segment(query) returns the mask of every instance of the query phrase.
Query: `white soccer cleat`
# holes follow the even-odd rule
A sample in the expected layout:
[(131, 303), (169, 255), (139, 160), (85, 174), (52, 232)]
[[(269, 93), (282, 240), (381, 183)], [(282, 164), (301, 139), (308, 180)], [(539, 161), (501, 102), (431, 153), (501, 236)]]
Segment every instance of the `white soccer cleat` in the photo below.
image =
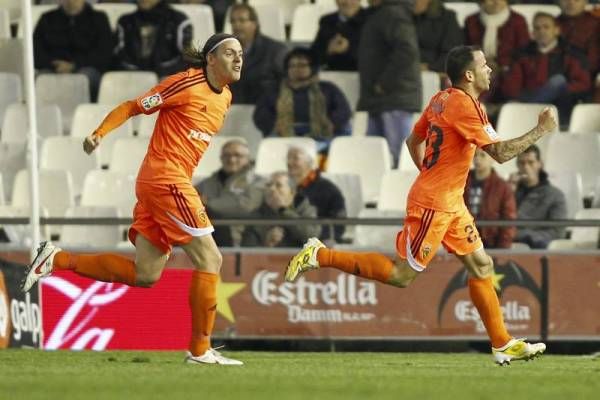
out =
[(304, 245), (302, 250), (297, 253), (289, 262), (285, 274), (285, 281), (292, 282), (296, 280), (298, 276), (307, 271), (320, 268), (317, 258), (318, 249), (326, 247), (319, 239), (311, 236)]
[(540, 356), (545, 352), (547, 346), (543, 343), (527, 343), (524, 338), (520, 339), (511, 339), (506, 345), (501, 348), (492, 348), (492, 352), (494, 356), (494, 361), (501, 366), (510, 365), (510, 362), (514, 360), (523, 360), (528, 361)]
[(37, 251), (37, 255), (33, 261), (29, 266), (25, 273), (25, 278), (21, 285), (21, 290), (24, 292), (28, 292), (35, 283), (39, 281), (40, 278), (45, 277), (51, 274), (53, 270), (53, 261), (55, 254), (62, 250), (48, 241), (41, 243)]
[(209, 348), (203, 355), (198, 356), (194, 356), (189, 352), (187, 352), (186, 357), (184, 361), (189, 364), (209, 364), (230, 365), (239, 366), (244, 365), (242, 361), (237, 360), (225, 357), (219, 352), (213, 348)]

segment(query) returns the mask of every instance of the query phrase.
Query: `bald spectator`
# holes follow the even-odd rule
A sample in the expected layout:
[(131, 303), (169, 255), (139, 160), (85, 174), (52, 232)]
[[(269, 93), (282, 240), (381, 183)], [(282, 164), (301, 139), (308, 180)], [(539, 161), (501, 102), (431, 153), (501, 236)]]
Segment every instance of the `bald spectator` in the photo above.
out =
[(138, 8), (135, 12), (121, 16), (118, 21), (117, 28), (117, 45), (115, 52), (117, 68), (128, 70), (138, 70), (155, 71), (160, 77), (178, 72), (185, 67), (183, 60), (183, 50), (192, 44), (193, 30), (191, 22), (186, 15), (172, 8), (166, 0), (137, 0)]
[(233, 102), (240, 104), (256, 104), (259, 97), (267, 88), (276, 87), (283, 75), (283, 62), (287, 49), (284, 44), (266, 36), (261, 33), (258, 16), (254, 8), (247, 4), (236, 4), (231, 7), (230, 18), (233, 34), (240, 40), (244, 53), (244, 63), (240, 80), (230, 86), (233, 96)]
[(593, 78), (596, 73), (600, 72), (600, 18), (585, 10), (588, 0), (561, 0), (559, 2), (562, 12), (557, 19), (561, 29), (561, 36), (570, 44), (582, 50), (586, 55), (589, 64), (589, 68)]
[[(300, 147), (292, 147), (288, 150), (287, 157), (287, 161), (288, 173), (295, 183), (297, 192), (296, 197), (303, 196), (307, 197), (309, 201), (317, 210), (317, 216), (320, 218), (346, 218), (346, 213), (345, 200), (339, 188), (333, 183), (327, 179), (322, 177), (319, 170), (315, 168), (316, 166), (316, 160), (304, 149)], [(321, 232), (319, 238), (323, 240), (333, 239), (341, 243), (344, 232), (344, 225), (334, 225), (334, 234), (332, 234), (330, 225), (322, 225)]]
[[(244, 141), (234, 139), (225, 143), (221, 150), (221, 157), (222, 167), (199, 184), (196, 188), (201, 196), (204, 205), (210, 218), (248, 218), (260, 205), (263, 199), (264, 187), (265, 180), (254, 173), (248, 146)], [(214, 238), (218, 245), (223, 246), (240, 245), (242, 226), (215, 226)]]
[(59, 7), (43, 14), (40, 18), (35, 28), (33, 38), (35, 68), (44, 71), (51, 71), (59, 74), (70, 73), (81, 73), (87, 76), (90, 86), (90, 91), (93, 101), (96, 97), (102, 73), (109, 68), (112, 59), (113, 39), (108, 19), (104, 12), (95, 11), (85, 0), (62, 0)]
[[(304, 196), (296, 196), (295, 188), (286, 172), (280, 171), (272, 174), (266, 185), (264, 200), (259, 209), (253, 214), (255, 218), (268, 219), (316, 218), (317, 214), (316, 210)], [(272, 225), (248, 226), (244, 231), (242, 239), (242, 246), (287, 247), (300, 247), (310, 237), (319, 235), (320, 226), (316, 224), (298, 224), (289, 225)]]

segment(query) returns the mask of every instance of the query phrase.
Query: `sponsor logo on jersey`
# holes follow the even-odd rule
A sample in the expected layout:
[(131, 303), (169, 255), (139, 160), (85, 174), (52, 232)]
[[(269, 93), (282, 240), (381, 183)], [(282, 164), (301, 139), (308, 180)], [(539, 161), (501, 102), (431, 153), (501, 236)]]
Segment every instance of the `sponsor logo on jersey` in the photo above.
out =
[(187, 136), (191, 139), (196, 140), (201, 140), (210, 143), (212, 136), (211, 134), (204, 132), (197, 131), (193, 129), (191, 129), (189, 135)]

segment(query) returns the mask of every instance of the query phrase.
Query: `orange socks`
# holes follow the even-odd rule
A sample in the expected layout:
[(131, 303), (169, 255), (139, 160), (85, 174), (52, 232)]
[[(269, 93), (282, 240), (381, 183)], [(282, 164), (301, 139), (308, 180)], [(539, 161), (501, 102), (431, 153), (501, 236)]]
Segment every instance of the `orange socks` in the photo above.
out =
[(53, 267), (59, 270), (71, 270), (82, 276), (105, 282), (117, 282), (126, 284), (130, 286), (135, 286), (136, 277), (135, 262), (122, 256), (111, 254), (85, 255), (78, 255), (70, 253), (64, 251), (60, 251), (54, 256)]
[(504, 324), (502, 312), (497, 295), (492, 283), (492, 277), (484, 279), (469, 278), (468, 283), (470, 296), (479, 313), (488, 333), (493, 347), (499, 348), (505, 345), (511, 338), (506, 329)]
[(219, 277), (217, 274), (194, 270), (193, 272), (189, 295), (189, 301), (191, 309), (192, 321), (192, 335), (190, 343), (190, 352), (195, 356), (203, 355), (211, 345), (210, 338), (214, 325), (216, 315), (217, 301), (217, 285)]
[(375, 280), (385, 283), (389, 280), (394, 266), (393, 262), (388, 258), (378, 253), (365, 253), (343, 252), (333, 250), (325, 248), (320, 248), (317, 254), (317, 259), (321, 267), (329, 267), (333, 268), (368, 279)]

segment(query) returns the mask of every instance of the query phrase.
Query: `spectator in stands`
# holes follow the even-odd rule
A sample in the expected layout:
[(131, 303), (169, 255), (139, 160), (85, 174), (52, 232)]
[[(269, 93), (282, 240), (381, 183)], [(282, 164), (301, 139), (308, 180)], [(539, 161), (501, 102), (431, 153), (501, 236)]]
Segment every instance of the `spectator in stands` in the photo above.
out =
[(108, 18), (104, 12), (95, 11), (85, 0), (63, 0), (57, 9), (44, 13), (39, 20), (35, 28), (33, 38), (35, 67), (43, 72), (50, 71), (61, 74), (66, 73), (81, 73), (86, 75), (90, 84), (90, 93), (95, 102), (102, 73), (109, 68), (112, 56), (113, 40)]
[[(316, 161), (306, 150), (300, 147), (292, 147), (288, 150), (287, 157), (287, 163), (288, 173), (296, 185), (296, 197), (305, 196), (309, 201), (317, 210), (317, 216), (320, 218), (346, 218), (346, 213), (345, 201), (341, 192), (337, 186), (329, 180), (321, 176), (320, 171), (315, 167)], [(322, 240), (333, 239), (338, 242), (342, 241), (342, 237), (344, 233), (344, 225), (334, 225), (334, 235), (331, 231), (331, 226), (322, 225), (320, 237)]]
[(422, 105), (422, 88), (420, 71), (419, 50), (416, 31), (413, 19), (414, 6), (412, 0), (370, 0), (374, 10), (363, 27), (359, 48), (360, 95), (357, 110), (369, 112), (367, 134), (387, 138), (395, 166), (398, 161), (401, 148), (412, 129), (412, 113), (420, 110)]
[(121, 16), (118, 21), (117, 28), (116, 66), (121, 69), (128, 70), (144, 70), (156, 72), (159, 76), (163, 76), (175, 73), (185, 68), (182, 55), (183, 50), (191, 45), (193, 33), (191, 22), (186, 15), (174, 9), (164, 0), (137, 0), (138, 8), (135, 12)]
[[(511, 185), (500, 177), (493, 168), (493, 160), (484, 150), (477, 148), (473, 161), (474, 168), (469, 172), (464, 193), (464, 200), (470, 212), (477, 221), (486, 220), (515, 220), (517, 215), (515, 197)], [(478, 228), (482, 240), (486, 248), (510, 248), (516, 232), (516, 227), (500, 227), (490, 226)]]
[(360, 0), (336, 0), (338, 11), (322, 16), (319, 21), (319, 29), (311, 48), (320, 65), (329, 70), (352, 71), (356, 71), (358, 64), (358, 45), (362, 28), (366, 20), (369, 13), (367, 10), (361, 7)]
[(284, 64), (287, 71), (287, 78), (282, 81), (279, 87), (274, 87), (264, 93), (257, 104), (253, 116), (256, 126), (267, 136), (271, 135), (284, 137), (297, 136), (310, 136), (318, 142), (320, 152), (326, 152), (332, 138), (339, 135), (349, 135), (351, 131), (350, 126), (351, 110), (347, 100), (339, 88), (330, 82), (319, 80), (318, 67), (309, 49), (301, 48), (296, 48), (286, 55)]
[[(287, 173), (282, 171), (273, 173), (267, 183), (263, 203), (254, 214), (255, 217), (263, 219), (283, 219), (306, 218), (317, 218), (316, 208), (312, 206), (306, 197), (296, 195), (296, 191)], [(299, 224), (272, 226), (265, 225), (257, 226), (249, 226), (244, 230), (242, 238), (242, 246), (289, 247), (301, 246), (309, 237), (318, 235), (320, 228), (317, 224)]]
[(215, 28), (216, 32), (222, 32), (223, 30), (224, 21), (227, 11), (227, 9), (235, 3), (235, 0), (179, 0), (180, 3), (185, 4), (205, 4), (211, 6), (213, 13)]
[(231, 9), (230, 18), (233, 34), (239, 39), (244, 51), (244, 65), (241, 79), (230, 86), (233, 96), (233, 103), (242, 104), (256, 104), (260, 96), (267, 88), (276, 86), (282, 78), (283, 72), (283, 60), (287, 51), (286, 45), (264, 35), (260, 31), (260, 26), (257, 13), (253, 7), (247, 4), (234, 4)]
[(462, 30), (458, 24), (455, 12), (444, 7), (442, 0), (416, 0), (414, 13), (420, 54), (421, 69), (426, 70), (433, 71), (444, 74), (446, 58), (450, 49), (464, 43), (464, 38)]
[(561, 29), (561, 36), (570, 44), (582, 50), (587, 56), (589, 68), (593, 78), (600, 70), (600, 18), (585, 10), (588, 0), (561, 0), (559, 2), (562, 12), (557, 19)]
[(533, 23), (533, 32), (534, 40), (518, 53), (503, 83), (503, 93), (506, 98), (523, 102), (542, 103), (554, 103), (559, 110), (561, 121), (568, 121), (572, 109), (576, 101), (588, 96), (592, 90), (592, 85), (585, 55), (560, 39), (560, 29), (555, 19), (551, 14), (539, 12), (535, 15)]
[[(265, 180), (254, 173), (248, 146), (243, 140), (233, 139), (224, 144), (221, 150), (221, 157), (222, 167), (207, 178), (203, 180), (196, 187), (201, 197), (210, 218), (248, 218), (262, 204)], [(236, 246), (240, 244), (243, 226), (220, 226), (216, 225), (213, 236), (219, 246)]]
[(526, 46), (530, 39), (527, 23), (525, 17), (509, 9), (508, 0), (479, 0), (481, 11), (466, 18), (465, 25), (465, 39), (467, 45), (476, 45), (482, 48), (486, 57), (488, 65), (492, 68), (492, 85), (487, 100), (491, 102), (497, 102), (502, 100), (501, 93), (502, 80), (518, 50)]
[[(518, 172), (511, 175), (510, 181), (515, 189), (518, 219), (547, 220), (567, 219), (566, 199), (564, 194), (561, 190), (550, 184), (547, 173), (543, 169), (539, 147), (532, 145), (517, 157)], [(519, 227), (514, 241), (528, 244), (532, 248), (546, 248), (550, 241), (564, 237), (564, 227)]]

